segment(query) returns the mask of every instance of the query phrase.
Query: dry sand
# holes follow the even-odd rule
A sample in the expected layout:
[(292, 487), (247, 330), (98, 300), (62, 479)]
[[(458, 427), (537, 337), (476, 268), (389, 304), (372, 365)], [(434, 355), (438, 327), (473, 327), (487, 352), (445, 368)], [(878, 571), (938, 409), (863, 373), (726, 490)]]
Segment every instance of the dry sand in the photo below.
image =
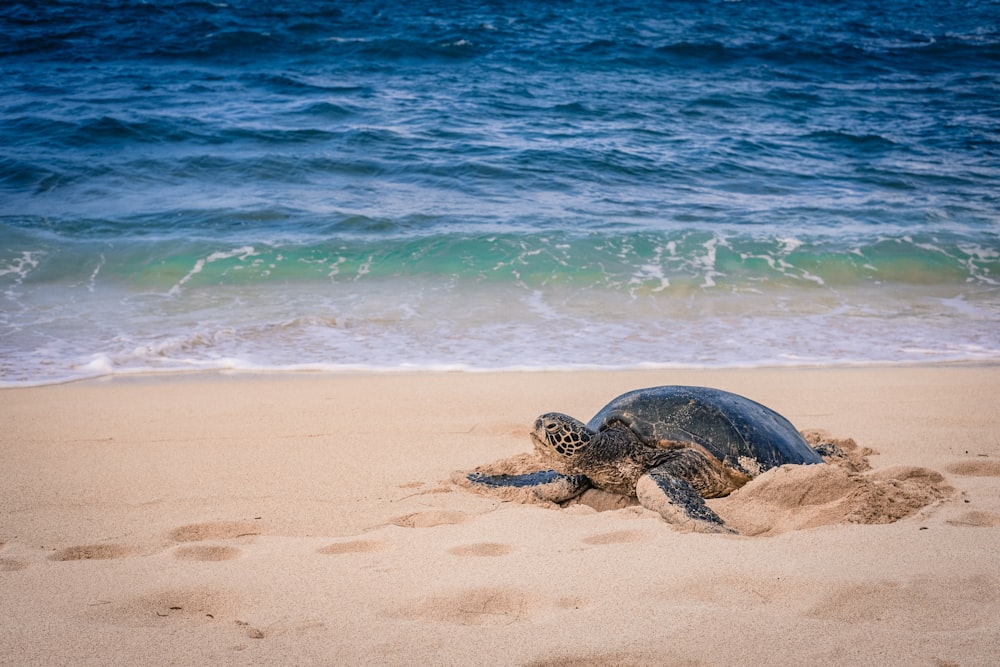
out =
[[(362, 664), (511, 665), (996, 665), (1000, 652), (1000, 368), (926, 367), (705, 371), (157, 377), (0, 391), (0, 665)], [(552, 509), (474, 494), (449, 482), (452, 473), (530, 450), (528, 427), (539, 413), (555, 409), (586, 418), (623, 390), (659, 384), (701, 384), (739, 392), (777, 409), (803, 430), (816, 429), (872, 449), (869, 471), (780, 469), (711, 506), (744, 533), (740, 536), (684, 533), (638, 506), (599, 512), (584, 504)]]

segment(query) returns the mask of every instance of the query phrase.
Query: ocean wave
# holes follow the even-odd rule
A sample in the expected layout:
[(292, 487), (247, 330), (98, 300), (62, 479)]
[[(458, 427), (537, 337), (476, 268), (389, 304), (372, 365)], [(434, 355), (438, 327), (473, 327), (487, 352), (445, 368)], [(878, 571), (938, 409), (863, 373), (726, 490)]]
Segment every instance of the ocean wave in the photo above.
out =
[(959, 362), (1000, 363), (1000, 343), (994, 330), (1000, 304), (973, 296), (957, 297), (926, 289), (889, 296), (884, 290), (843, 290), (836, 294), (800, 298), (791, 293), (766, 294), (751, 289), (737, 294), (663, 299), (655, 295), (633, 300), (606, 293), (559, 289), (521, 290), (512, 286), (454, 292), (416, 280), (405, 286), (354, 285), (351, 290), (237, 291), (223, 287), (189, 293), (188, 308), (152, 295), (116, 301), (115, 311), (129, 316), (108, 321), (98, 292), (65, 304), (40, 336), (27, 324), (10, 325), (11, 312), (0, 318), (0, 385), (14, 386), (129, 373), (202, 370), (311, 371), (380, 370), (504, 370), (732, 367)]
[(878, 134), (857, 134), (845, 131), (827, 130), (823, 130), (810, 133), (804, 137), (806, 140), (819, 142), (836, 147), (842, 147), (849, 151), (869, 154), (892, 150), (897, 147), (897, 143), (891, 139)]
[[(685, 292), (695, 287), (733, 291), (816, 285), (830, 289), (862, 285), (996, 285), (1000, 277), (1000, 240), (994, 235), (903, 234), (856, 238), (778, 235), (696, 230), (577, 233), (558, 230), (524, 233), (438, 233), (434, 220), (412, 220), (401, 226), (398, 221), (351, 216), (323, 227), (323, 234), (337, 234), (329, 239), (303, 234), (239, 244), (243, 224), (256, 222), (264, 229), (289, 214), (279, 209), (250, 218), (226, 220), (234, 243), (220, 241), (221, 227), (201, 239), (186, 238), (182, 228), (158, 239), (141, 234), (128, 242), (128, 229), (113, 225), (102, 233), (98, 224), (63, 229), (73, 236), (47, 237), (49, 261), (42, 267), (48, 280), (84, 281), (91, 259), (100, 254), (103, 265), (101, 280), (132, 282), (173, 294), (188, 286), (325, 281), (397, 280), (417, 277), (471, 284), (507, 282), (534, 289), (557, 285), (626, 292)], [(10, 267), (37, 248), (23, 238), (17, 243), (28, 250), (11, 249), (6, 259), (0, 254), (0, 286), (4, 285), (4, 272), (24, 278)]]
[[(952, 59), (973, 58), (996, 63), (998, 35), (988, 4), (938, 3), (924, 14), (909, 11), (909, 2), (885, 2), (876, 16), (861, 3), (843, 3), (835, 9), (822, 3), (777, 3), (763, 8), (749, 3), (681, 3), (658, 15), (636, 2), (619, 0), (585, 15), (575, 6), (555, 12), (534, 3), (511, 3), (501, 8), (482, 3), (461, 3), (444, 13), (432, 2), (414, 2), (389, 12), (376, 3), (360, 2), (334, 7), (318, 1), (274, 6), (256, 3), (93, 3), (64, 1), (36, 4), (30, 12), (18, 2), (0, 9), (0, 27), (16, 37), (7, 48), (7, 55), (60, 55), (101, 62), (110, 56), (209, 59), (237, 63), (265, 52), (271, 56), (349, 56), (372, 60), (488, 58), (500, 54), (509, 59), (531, 57), (554, 64), (581, 57), (595, 64), (610, 63), (650, 66), (717, 66), (747, 59), (798, 69), (830, 65), (856, 67), (861, 71), (900, 67), (939, 68)], [(942, 30), (934, 15), (951, 13), (951, 28)]]
[[(781, 365), (953, 361), (1000, 362), (996, 323), (1000, 317), (1000, 243), (995, 237), (889, 236), (859, 239), (732, 235), (693, 230), (676, 233), (567, 234), (397, 235), (385, 240), (364, 233), (352, 239), (238, 243), (168, 239), (132, 243), (27, 235), (22, 230), (17, 249), (0, 253), (0, 384), (19, 384), (134, 372), (225, 369), (290, 370), (576, 368)], [(616, 353), (595, 358), (592, 350), (607, 348)]]

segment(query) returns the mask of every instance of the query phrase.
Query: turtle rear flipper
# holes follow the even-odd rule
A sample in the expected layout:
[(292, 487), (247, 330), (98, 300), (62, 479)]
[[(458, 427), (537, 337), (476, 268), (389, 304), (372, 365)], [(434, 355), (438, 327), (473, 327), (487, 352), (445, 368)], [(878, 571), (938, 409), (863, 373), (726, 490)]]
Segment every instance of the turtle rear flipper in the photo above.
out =
[(690, 482), (677, 474), (677, 460), (661, 464), (640, 477), (636, 485), (636, 495), (643, 506), (659, 513), (669, 523), (693, 529), (697, 532), (714, 532), (731, 533), (735, 532), (726, 526), (724, 521), (707, 505), (701, 495)]
[(512, 475), (493, 475), (477, 472), (466, 474), (466, 480), (471, 484), (492, 489), (517, 488), (530, 490), (536, 497), (542, 500), (558, 503), (571, 499), (585, 491), (590, 485), (586, 477), (581, 475), (564, 475), (553, 470), (548, 470)]

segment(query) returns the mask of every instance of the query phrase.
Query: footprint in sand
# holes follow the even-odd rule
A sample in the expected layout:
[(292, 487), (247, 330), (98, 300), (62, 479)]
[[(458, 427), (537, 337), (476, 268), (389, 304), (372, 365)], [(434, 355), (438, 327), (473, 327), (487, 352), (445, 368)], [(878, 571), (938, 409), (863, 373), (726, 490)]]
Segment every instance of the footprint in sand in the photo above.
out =
[(207, 623), (233, 621), (244, 605), (244, 601), (235, 594), (223, 589), (192, 587), (182, 587), (161, 590), (137, 597), (122, 599), (109, 598), (91, 603), (88, 613), (93, 619), (118, 625), (136, 625), (143, 626), (198, 621)]
[[(20, 571), (28, 568), (30, 563), (14, 559), (4, 558), (0, 558), (0, 572), (7, 572)], [(4, 548), (5, 544), (6, 543), (0, 542), (0, 551)]]
[(174, 552), (175, 557), (181, 560), (206, 561), (219, 561), (232, 560), (238, 558), (242, 553), (240, 549), (234, 547), (228, 546), (191, 545), (177, 548)]
[(371, 553), (385, 551), (391, 549), (392, 545), (386, 542), (375, 540), (354, 540), (352, 541), (334, 543), (318, 549), (317, 553), (328, 555), (335, 555), (353, 553)]
[(449, 594), (416, 600), (411, 604), (389, 610), (390, 615), (415, 620), (427, 620), (466, 626), (504, 626), (532, 622), (540, 616), (551, 616), (554, 612), (563, 614), (594, 605), (591, 599), (575, 596), (561, 596), (550, 599), (536, 592), (513, 587), (482, 587), (462, 590)]
[(426, 528), (441, 525), (459, 524), (467, 521), (471, 518), (464, 513), (451, 511), (425, 511), (405, 515), (391, 519), (389, 523), (402, 527), (413, 528)]
[(555, 599), (554, 603), (556, 607), (567, 610), (580, 609), (591, 606), (595, 602), (589, 598), (578, 596), (561, 596)]
[(521, 589), (496, 587), (470, 589), (449, 595), (433, 597), (425, 599), (391, 612), (410, 619), (421, 619), (467, 626), (506, 626), (529, 621), (542, 606), (542, 600), (537, 596)]
[(1000, 461), (996, 461), (987, 459), (972, 459), (957, 462), (947, 466), (946, 470), (954, 474), (965, 476), (1000, 477)]
[(560, 655), (549, 658), (544, 658), (526, 663), (523, 667), (602, 667), (608, 665), (614, 665), (618, 667), (657, 667), (663, 665), (670, 665), (676, 667), (704, 667), (707, 663), (684, 658), (668, 652), (659, 652), (654, 660), (646, 654), (635, 654), (624, 651), (608, 653), (585, 653)]
[(175, 529), (169, 533), (169, 539), (178, 542), (191, 542), (242, 538), (256, 536), (261, 534), (260, 527), (256, 524), (248, 522), (208, 522), (183, 526)]
[(465, 557), (469, 556), (482, 557), (497, 557), (511, 554), (516, 550), (514, 546), (498, 543), (479, 543), (457, 546), (448, 550), (449, 554)]
[(653, 534), (645, 531), (633, 530), (623, 530), (597, 534), (583, 539), (583, 543), (594, 545), (601, 545), (631, 543), (646, 541), (652, 539)]
[(971, 511), (965, 513), (954, 519), (946, 521), (946, 523), (953, 526), (968, 527), (996, 527), (1000, 526), (1000, 515), (988, 512), (978, 511)]
[(920, 577), (905, 581), (881, 581), (844, 585), (837, 591), (827, 596), (805, 614), (807, 618), (857, 625), (879, 624), (883, 628), (904, 627), (909, 631), (928, 632), (939, 630), (939, 618), (959, 619), (949, 629), (953, 631), (995, 627), (995, 606), (1000, 599), (1000, 583), (995, 578), (981, 575), (972, 577)]
[(119, 544), (95, 544), (93, 545), (83, 545), (66, 548), (51, 555), (49, 560), (60, 561), (97, 560), (104, 560), (122, 558), (135, 553), (135, 548)]
[(0, 572), (11, 572), (24, 570), (29, 567), (29, 563), (27, 562), (14, 559), (0, 558)]

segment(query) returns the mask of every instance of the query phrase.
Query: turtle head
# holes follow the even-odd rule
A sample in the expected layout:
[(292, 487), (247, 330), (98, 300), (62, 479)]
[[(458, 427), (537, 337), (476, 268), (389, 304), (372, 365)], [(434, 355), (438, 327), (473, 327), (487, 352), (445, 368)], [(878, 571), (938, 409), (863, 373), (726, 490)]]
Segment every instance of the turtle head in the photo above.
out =
[(532, 437), (538, 449), (547, 454), (555, 454), (569, 460), (588, 446), (595, 434), (581, 421), (560, 413), (548, 413), (541, 416), (536, 420)]

